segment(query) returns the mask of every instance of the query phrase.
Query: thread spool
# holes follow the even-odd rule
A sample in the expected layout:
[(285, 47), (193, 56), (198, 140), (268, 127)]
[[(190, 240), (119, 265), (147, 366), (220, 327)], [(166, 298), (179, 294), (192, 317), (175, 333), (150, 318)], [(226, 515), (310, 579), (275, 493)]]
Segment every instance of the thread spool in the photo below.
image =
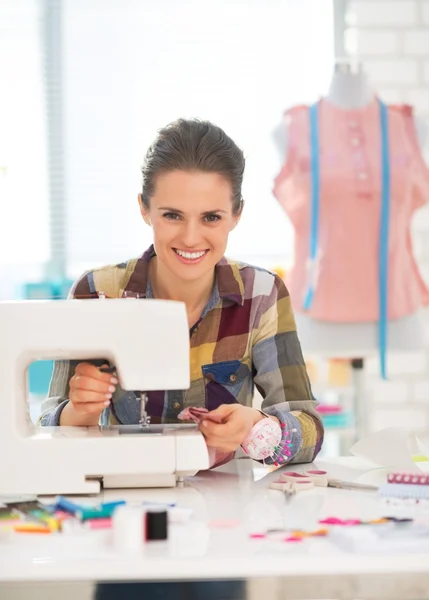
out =
[(146, 537), (146, 527), (145, 510), (139, 506), (133, 506), (123, 505), (117, 507), (113, 514), (112, 521), (112, 529), (113, 543), (116, 549), (121, 552), (134, 553), (141, 551), (143, 547)]
[(145, 519), (146, 541), (163, 541), (168, 539), (168, 514), (166, 509), (147, 509)]

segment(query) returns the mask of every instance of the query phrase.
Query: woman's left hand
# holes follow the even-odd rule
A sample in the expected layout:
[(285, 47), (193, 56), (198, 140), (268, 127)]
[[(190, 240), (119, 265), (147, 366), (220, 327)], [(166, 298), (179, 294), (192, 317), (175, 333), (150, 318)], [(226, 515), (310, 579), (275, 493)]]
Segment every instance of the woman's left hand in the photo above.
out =
[(200, 429), (206, 440), (207, 446), (228, 452), (235, 451), (243, 442), (254, 425), (259, 421), (264, 418), (260, 412), (250, 407), (246, 407), (239, 404), (225, 404), (220, 406), (209, 414), (221, 419), (222, 423), (217, 423), (213, 422), (208, 419), (204, 419), (200, 424)]

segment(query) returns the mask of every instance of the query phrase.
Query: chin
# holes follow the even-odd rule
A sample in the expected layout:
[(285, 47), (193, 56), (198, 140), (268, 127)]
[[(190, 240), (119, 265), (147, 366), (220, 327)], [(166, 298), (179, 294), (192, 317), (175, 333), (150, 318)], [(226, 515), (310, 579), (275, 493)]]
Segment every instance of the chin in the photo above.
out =
[(190, 269), (185, 267), (185, 268), (177, 268), (172, 269), (177, 276), (179, 278), (184, 281), (195, 281), (200, 279), (205, 276), (209, 272), (211, 272), (214, 268), (214, 264), (208, 268), (207, 267), (203, 268), (194, 268)]

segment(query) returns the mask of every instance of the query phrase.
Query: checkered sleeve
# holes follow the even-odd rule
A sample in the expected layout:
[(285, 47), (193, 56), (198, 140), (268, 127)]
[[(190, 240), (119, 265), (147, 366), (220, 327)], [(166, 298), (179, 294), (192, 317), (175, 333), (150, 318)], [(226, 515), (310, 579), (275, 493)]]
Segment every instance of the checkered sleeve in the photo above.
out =
[(258, 305), (255, 314), (255, 328), (253, 332), (253, 344), (252, 353), (255, 385), (263, 397), (262, 409), (266, 414), (276, 417), (280, 422), (283, 432), (282, 442), (290, 444), (291, 457), (277, 456), (271, 461), (280, 464), (287, 462), (304, 463), (313, 461), (320, 450), (323, 440), (323, 426), (316, 408), (317, 403), (313, 397), (309, 380), (296, 329), (295, 320), (287, 288), (280, 277), (273, 275), (273, 285), (267, 294), (262, 294), (257, 300)]
[[(78, 361), (55, 360), (47, 398), (42, 403), (42, 410), (41, 415), (38, 420), (38, 424), (42, 426), (59, 426), (61, 413), (68, 402), (69, 390), (69, 382), (75, 371)], [(69, 299), (86, 297), (90, 297), (91, 291), (88, 279), (88, 273), (84, 273), (73, 285), (68, 297)]]

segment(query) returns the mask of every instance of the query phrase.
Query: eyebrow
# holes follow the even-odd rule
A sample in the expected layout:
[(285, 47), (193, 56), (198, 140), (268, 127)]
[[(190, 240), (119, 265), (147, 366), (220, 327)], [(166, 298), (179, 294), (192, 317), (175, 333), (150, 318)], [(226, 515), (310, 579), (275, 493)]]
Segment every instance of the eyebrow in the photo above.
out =
[[(182, 213), (184, 212), (176, 208), (168, 207), (159, 207), (158, 211), (159, 210), (173, 212), (180, 214), (184, 214)], [(206, 211), (202, 213), (200, 213), (204, 216), (211, 214), (218, 213), (227, 213), (227, 211), (220, 209), (213, 209), (215, 210)]]

